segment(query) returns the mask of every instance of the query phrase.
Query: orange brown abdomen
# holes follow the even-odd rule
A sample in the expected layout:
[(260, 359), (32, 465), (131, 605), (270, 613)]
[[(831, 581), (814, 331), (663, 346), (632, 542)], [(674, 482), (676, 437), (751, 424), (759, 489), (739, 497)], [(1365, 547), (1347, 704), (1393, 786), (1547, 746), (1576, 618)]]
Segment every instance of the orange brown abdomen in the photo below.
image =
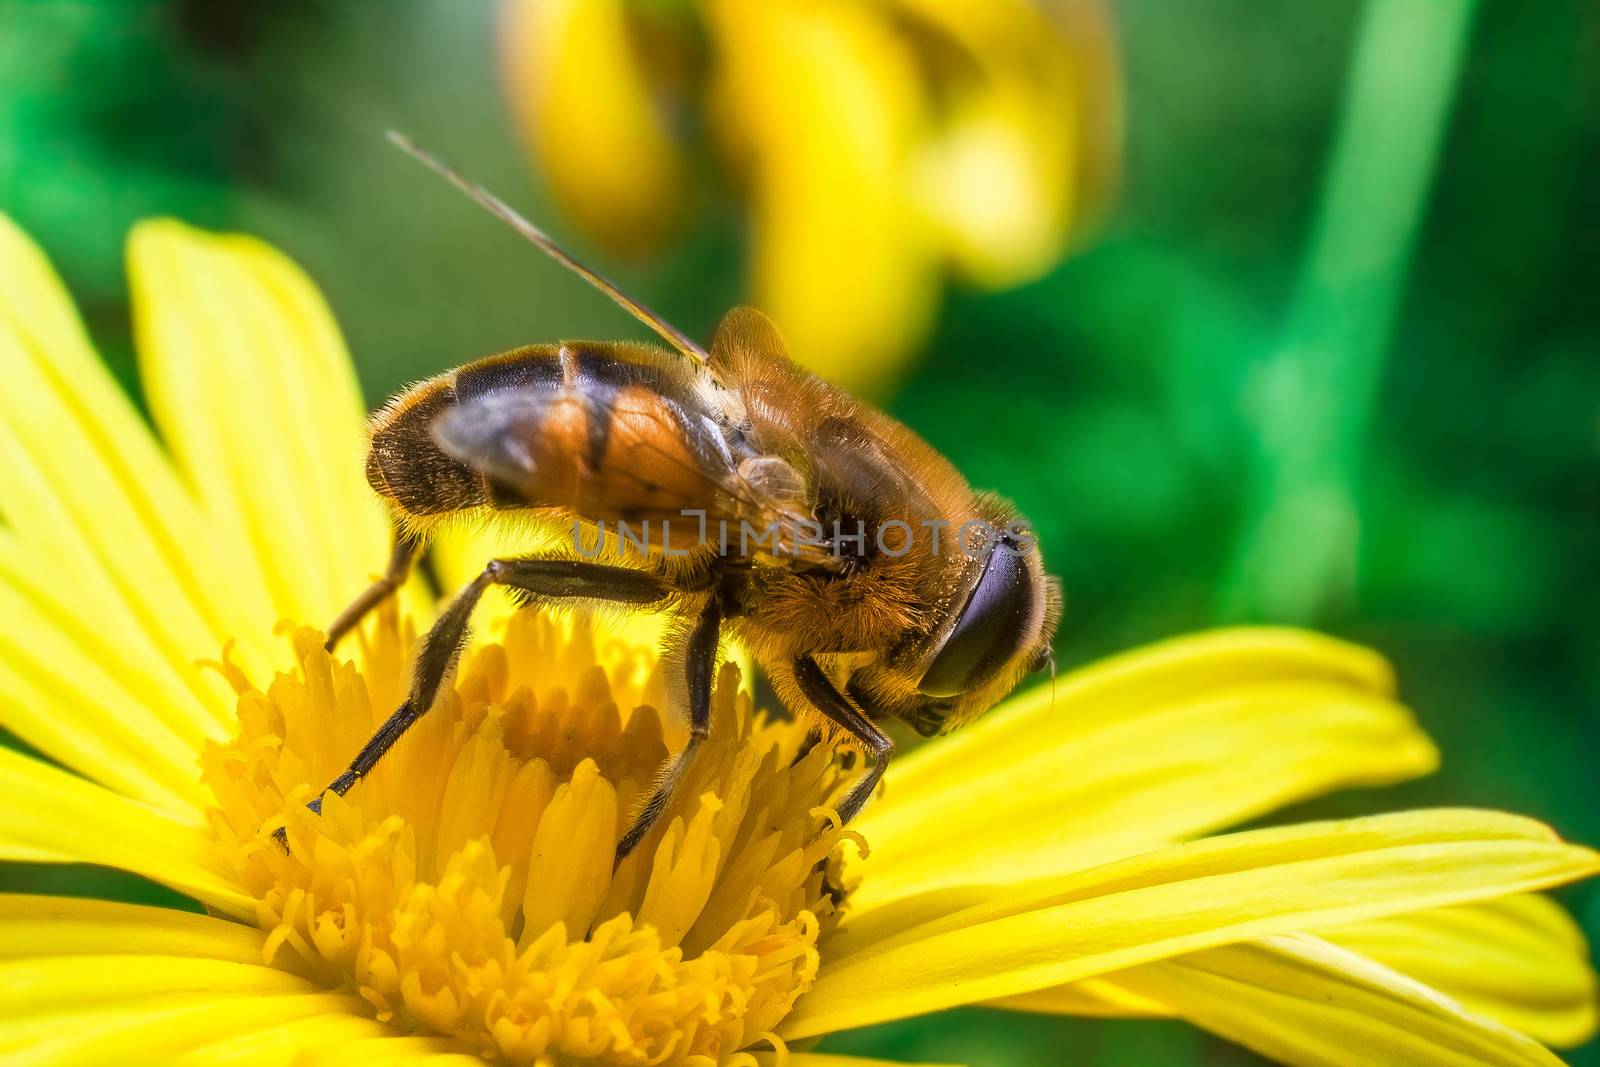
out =
[(399, 396), (374, 418), (366, 471), (369, 483), (407, 518), (422, 520), (474, 509), (556, 508), (590, 521), (675, 520), (681, 531), (690, 525), (679, 515), (684, 508), (702, 508), (714, 517), (733, 507), (722, 480), (731, 463), (715, 419), (694, 390), (694, 371), (672, 355), (645, 346), (576, 342), (533, 346), (481, 360), (425, 382)]

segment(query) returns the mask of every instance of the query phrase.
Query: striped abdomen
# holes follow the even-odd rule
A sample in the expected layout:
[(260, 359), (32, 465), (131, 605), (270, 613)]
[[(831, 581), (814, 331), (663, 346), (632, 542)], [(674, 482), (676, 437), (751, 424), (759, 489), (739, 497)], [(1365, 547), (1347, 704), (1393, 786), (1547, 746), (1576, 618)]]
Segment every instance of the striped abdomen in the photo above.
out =
[(533, 346), (472, 363), (418, 385), (391, 402), (373, 421), (367, 469), (368, 482), (407, 518), (421, 521), (471, 509), (558, 508), (590, 521), (679, 520), (682, 509), (701, 508), (715, 516), (733, 506), (724, 487), (732, 463), (715, 413), (707, 411), (695, 388), (695, 370), (676, 356), (639, 345), (576, 342)]

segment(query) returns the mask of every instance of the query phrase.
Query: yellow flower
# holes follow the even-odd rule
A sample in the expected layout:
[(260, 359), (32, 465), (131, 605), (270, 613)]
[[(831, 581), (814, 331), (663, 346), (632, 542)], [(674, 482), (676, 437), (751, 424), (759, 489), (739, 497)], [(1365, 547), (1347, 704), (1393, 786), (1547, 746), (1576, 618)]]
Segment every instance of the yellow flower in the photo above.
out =
[[(1302, 632), (1241, 629), (1175, 640), (1084, 669), (900, 760), (857, 828), (838, 829), (827, 807), (853, 774), (832, 741), (756, 713), (725, 666), (708, 745), (653, 834), (614, 872), (610, 855), (630, 808), (684, 732), (666, 705), (653, 652), (571, 621), (504, 612), (431, 711), (370, 778), (314, 818), (302, 806), (400, 697), (411, 638), (433, 609), (424, 589), (410, 589), (351, 642), (354, 662), (324, 654), (315, 633), (277, 620), (329, 618), (385, 554), (383, 519), (361, 480), (360, 399), (334, 323), (308, 280), (269, 247), (160, 222), (139, 227), (130, 246), (141, 372), (155, 433), (109, 379), (46, 260), (13, 225), (0, 219), (0, 723), (48, 759), (0, 749), (0, 859), (120, 867), (194, 897), (209, 914), (72, 898), (0, 895), (0, 1049), (7, 1063), (479, 1063), (860, 1066), (863, 1060), (800, 1050), (827, 1033), (974, 1002), (1027, 1012), (1179, 1016), (1292, 1064), (1551, 1064), (1542, 1044), (1581, 1042), (1595, 1027), (1595, 980), (1575, 926), (1537, 890), (1595, 873), (1598, 857), (1529, 820), (1482, 810), (1427, 811), (1219, 834), (1226, 826), (1335, 787), (1383, 784), (1431, 770), (1435, 757), (1374, 654)], [(475, 563), (467, 543), (439, 546), (447, 586)], [(289, 851), (270, 836), (287, 820)]]
[(632, 4), (625, 0), (505, 0), (503, 50), (508, 89), (523, 131), (560, 204), (583, 229), (617, 251), (636, 251), (657, 244), (686, 206), (695, 165), (685, 131), (703, 123), (751, 202), (750, 285), (754, 301), (775, 317), (799, 358), (831, 379), (869, 390), (884, 388), (932, 323), (941, 269), (947, 263), (974, 284), (998, 289), (1037, 277), (1053, 265), (1108, 194), (1119, 152), (1119, 94), (1107, 18), (1098, 0), (902, 0), (870, 6), (845, 0), (706, 0), (677, 6)]

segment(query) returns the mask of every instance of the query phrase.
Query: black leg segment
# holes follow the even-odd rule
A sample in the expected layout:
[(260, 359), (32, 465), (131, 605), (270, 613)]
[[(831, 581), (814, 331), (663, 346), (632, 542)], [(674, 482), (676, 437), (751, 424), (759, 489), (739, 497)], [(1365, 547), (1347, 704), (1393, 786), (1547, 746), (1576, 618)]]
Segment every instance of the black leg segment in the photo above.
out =
[(795, 662), (793, 670), (796, 682), (807, 700), (828, 719), (849, 733), (868, 750), (873, 759), (864, 777), (849, 791), (838, 812), (845, 824), (851, 822), (871, 796), (881, 779), (894, 750), (893, 743), (874, 723), (843, 696), (814, 659), (807, 655)]
[[(371, 772), (379, 760), (420, 716), (415, 701), (408, 698), (379, 728), (353, 759), (348, 769), (332, 781), (323, 791), (343, 796), (360, 778)], [(323, 799), (320, 794), (306, 806), (314, 812), (320, 814)]]
[(617, 846), (615, 862), (620, 863), (647, 834), (667, 804), (700, 745), (708, 735), (713, 680), (717, 662), (721, 616), (714, 597), (708, 602), (688, 638), (685, 661), (690, 724), (690, 737), (684, 748), (668, 766), (648, 800), (639, 811)]
[(325, 648), (331, 652), (342, 638), (386, 598), (394, 593), (405, 582), (418, 551), (419, 543), (396, 529), (391, 556), (382, 576), (377, 579), (334, 619), (328, 627)]
[[(502, 584), (531, 600), (590, 599), (642, 605), (664, 599), (669, 591), (665, 584), (652, 574), (627, 568), (559, 560), (515, 559), (492, 561), (444, 610), (424, 639), (413, 671), (410, 695), (361, 749), (346, 770), (324, 789), (341, 796), (367, 775), (413, 723), (431, 708), (444, 681), (456, 663), (467, 638), (470, 618), (486, 588)], [(320, 814), (321, 795), (306, 806)], [(274, 835), (284, 841), (285, 831), (280, 827)]]

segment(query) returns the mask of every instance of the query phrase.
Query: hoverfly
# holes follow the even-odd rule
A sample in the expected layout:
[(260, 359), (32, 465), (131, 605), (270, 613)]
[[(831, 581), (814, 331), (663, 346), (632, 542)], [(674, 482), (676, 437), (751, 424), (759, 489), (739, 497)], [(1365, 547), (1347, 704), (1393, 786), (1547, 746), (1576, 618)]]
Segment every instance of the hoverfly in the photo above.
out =
[[(755, 309), (739, 308), (725, 316), (708, 351), (578, 261), (508, 206), (396, 133), (390, 139), (638, 318), (670, 346), (578, 341), (533, 345), (479, 360), (417, 384), (391, 400), (371, 421), (366, 476), (392, 513), (396, 540), (387, 569), (329, 626), (328, 649), (402, 584), (433, 528), (468, 514), (492, 521), (512, 513), (573, 534), (571, 550), (490, 561), (444, 610), (421, 643), (407, 698), (325, 791), (342, 795), (356, 784), (431, 705), (459, 656), (474, 608), (489, 586), (502, 586), (524, 603), (607, 603), (672, 614), (686, 624), (675, 656), (691, 733), (616, 846), (618, 862), (645, 837), (707, 735), (718, 646), (726, 634), (744, 643), (790, 709), (812, 709), (863, 747), (872, 760), (837, 812), (848, 822), (873, 794), (894, 748), (878, 724), (900, 718), (928, 737), (969, 722), (1009, 692), (1023, 674), (1048, 664), (1061, 598), (1021, 520), (1005, 500), (974, 492), (948, 462), (908, 428), (792, 363), (773, 324)], [(607, 522), (635, 536), (631, 546), (602, 539)], [(578, 537), (587, 528), (597, 549), (586, 552)], [(653, 527), (660, 533), (653, 544), (635, 532)]]

